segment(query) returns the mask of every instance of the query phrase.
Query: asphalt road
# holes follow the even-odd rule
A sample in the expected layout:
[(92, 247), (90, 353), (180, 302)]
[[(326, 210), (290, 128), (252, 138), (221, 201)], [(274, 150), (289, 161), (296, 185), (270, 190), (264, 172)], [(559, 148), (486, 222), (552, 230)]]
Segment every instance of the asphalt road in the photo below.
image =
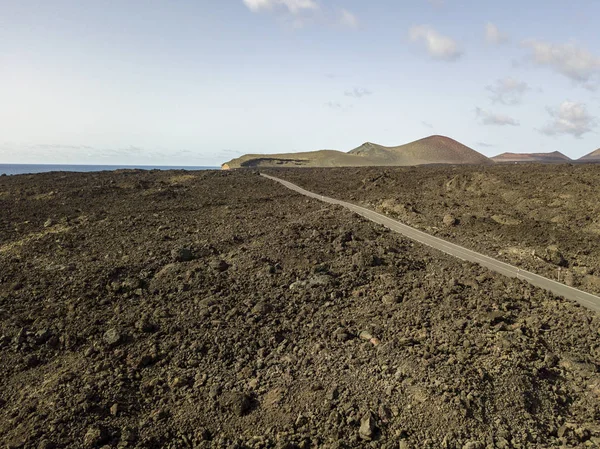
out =
[(555, 294), (574, 301), (591, 310), (600, 311), (600, 297), (582, 291), (553, 280), (535, 274), (449, 242), (416, 229), (369, 209), (347, 202), (331, 198), (308, 191), (290, 182), (261, 173), (261, 176), (280, 183), (290, 189), (307, 196), (328, 203), (342, 206), (372, 221), (382, 225), (411, 239), (434, 248), (463, 260), (476, 263), (493, 271), (506, 276), (524, 280), (537, 287), (542, 288)]

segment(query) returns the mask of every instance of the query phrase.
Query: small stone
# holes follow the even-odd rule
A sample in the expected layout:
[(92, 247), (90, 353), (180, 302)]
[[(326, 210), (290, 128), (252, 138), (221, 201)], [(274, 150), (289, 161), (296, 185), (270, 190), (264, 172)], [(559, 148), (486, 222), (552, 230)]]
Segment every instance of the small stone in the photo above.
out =
[(544, 360), (545, 364), (549, 367), (553, 367), (557, 365), (559, 362), (559, 358), (556, 354), (550, 353), (545, 355)]
[(544, 259), (549, 262), (555, 265), (562, 267), (567, 267), (568, 263), (559, 249), (557, 245), (550, 245), (545, 249)]
[(371, 411), (369, 411), (363, 416), (361, 420), (361, 424), (359, 430), (359, 436), (364, 440), (369, 441), (373, 439), (376, 429), (375, 420)]
[(171, 256), (174, 261), (179, 262), (188, 262), (194, 259), (194, 256), (192, 251), (188, 248), (183, 247), (181, 248), (177, 248), (172, 250), (171, 252)]
[(207, 429), (205, 428), (199, 428), (196, 432), (201, 441), (207, 441), (211, 440), (212, 436), (211, 432)]
[(46, 345), (52, 348), (54, 348), (58, 347), (60, 343), (60, 339), (56, 335), (52, 335), (46, 343)]
[(155, 422), (163, 420), (169, 417), (170, 414), (169, 411), (162, 408), (157, 408), (150, 413), (150, 418)]
[(46, 439), (42, 439), (38, 445), (38, 449), (53, 449), (56, 447), (55, 443)]
[(307, 284), (310, 287), (325, 287), (331, 284), (332, 282), (332, 277), (328, 275), (322, 274), (320, 275), (316, 275), (308, 279)]
[(91, 426), (87, 431), (84, 437), (83, 443), (85, 447), (94, 447), (99, 446), (104, 443), (107, 439), (107, 434), (104, 428), (97, 426)]
[(303, 414), (299, 414), (295, 422), (295, 427), (298, 428), (305, 426), (309, 421), (308, 417), (304, 416)]
[(443, 218), (443, 224), (448, 227), (454, 226), (457, 224), (457, 220), (454, 216), (450, 214), (446, 214)]
[(26, 441), (22, 438), (15, 438), (13, 439), (8, 441), (5, 447), (8, 449), (20, 449), (24, 447), (26, 443)]
[(138, 360), (137, 358), (137, 368), (143, 368), (151, 365), (156, 361), (156, 357), (151, 353), (147, 353), (142, 355)]
[(35, 338), (36, 344), (43, 344), (47, 342), (50, 338), (52, 335), (51, 331), (48, 329), (44, 329), (37, 331), (35, 334)]
[(334, 333), (334, 337), (339, 341), (344, 342), (348, 341), (351, 337), (351, 335), (343, 328), (338, 328)]
[(411, 447), (407, 440), (401, 440), (399, 444), (399, 449), (411, 449)]
[(511, 446), (507, 439), (506, 439), (502, 437), (498, 437), (496, 443), (496, 447), (499, 449), (507, 449), (511, 447)]
[(256, 315), (263, 315), (269, 313), (272, 309), (272, 307), (267, 303), (263, 301), (259, 301), (252, 309), (252, 313)]
[(25, 329), (26, 328), (21, 328), (17, 334), (13, 339), (14, 344), (18, 346), (19, 345), (25, 342), (27, 338), (27, 333)]
[(175, 389), (180, 388), (188, 384), (188, 380), (185, 379), (181, 377), (175, 377), (170, 383), (171, 388)]
[(34, 354), (29, 354), (25, 359), (25, 363), (28, 368), (32, 368), (40, 364), (40, 361), (38, 357)]
[(110, 408), (110, 414), (113, 416), (117, 416), (119, 412), (120, 408), (118, 404), (116, 403), (114, 403)]
[(359, 337), (360, 339), (370, 341), (373, 337), (373, 335), (369, 332), (364, 330), (359, 333)]
[(391, 420), (393, 415), (391, 410), (387, 405), (383, 404), (381, 404), (378, 410), (379, 416), (382, 422), (387, 423)]
[(221, 387), (217, 385), (212, 385), (209, 391), (209, 396), (211, 399), (215, 399), (219, 396), (221, 395)]
[(492, 311), (487, 314), (487, 320), (490, 324), (494, 325), (500, 322), (505, 321), (506, 318), (504, 312), (500, 311)]
[(104, 333), (103, 338), (104, 342), (108, 345), (111, 346), (115, 346), (120, 343), (122, 337), (118, 330), (115, 328), (111, 328)]
[(397, 303), (399, 302), (397, 296), (392, 294), (384, 294), (381, 299), (383, 303), (384, 304), (388, 305), (392, 305)]
[(463, 445), (463, 449), (484, 449), (484, 444), (478, 441), (470, 441)]
[(368, 341), (375, 346), (377, 346), (381, 343), (379, 339), (373, 336), (370, 332), (366, 331), (361, 331), (359, 334), (359, 338)]
[(134, 429), (133, 429), (129, 427), (124, 427), (121, 431), (121, 440), (130, 443), (136, 441), (137, 437), (137, 434)]
[(228, 263), (223, 260), (219, 259), (214, 259), (209, 262), (210, 269), (211, 268), (216, 271), (220, 272), (224, 272), (225, 271), (230, 267)]
[(305, 287), (306, 283), (307, 282), (298, 280), (290, 284), (289, 287), (290, 290), (297, 290), (302, 288)]
[(220, 406), (224, 408), (229, 410), (238, 416), (242, 416), (248, 412), (251, 406), (251, 401), (250, 397), (246, 394), (238, 392), (226, 392), (221, 395), (219, 400)]
[(339, 390), (337, 385), (335, 385), (327, 391), (327, 399), (331, 401), (336, 400), (338, 399), (339, 395)]
[(135, 327), (139, 330), (146, 333), (150, 333), (156, 331), (157, 328), (155, 324), (153, 324), (148, 315), (144, 315), (135, 323)]
[(568, 428), (567, 426), (563, 424), (563, 425), (559, 427), (557, 434), (559, 438), (563, 438), (567, 432)]
[(316, 382), (310, 385), (310, 387), (311, 391), (315, 392), (318, 391), (322, 391), (324, 388), (322, 384), (318, 382)]
[(582, 442), (586, 441), (590, 439), (591, 434), (589, 430), (583, 427), (579, 427), (581, 428), (576, 428), (574, 432), (579, 441)]
[(279, 442), (276, 447), (276, 449), (299, 449), (300, 446), (292, 442)]

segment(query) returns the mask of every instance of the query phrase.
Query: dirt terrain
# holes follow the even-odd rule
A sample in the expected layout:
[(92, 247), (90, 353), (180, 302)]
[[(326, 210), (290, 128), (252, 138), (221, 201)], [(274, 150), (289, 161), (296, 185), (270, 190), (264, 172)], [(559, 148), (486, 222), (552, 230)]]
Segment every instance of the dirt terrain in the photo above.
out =
[(401, 221), (435, 235), (551, 278), (556, 279), (593, 293), (600, 293), (600, 167), (596, 165), (563, 165), (522, 164), (503, 166), (434, 166), (426, 167), (311, 170), (270, 170), (271, 174), (282, 177), (311, 190), (334, 197), (356, 202), (397, 218)]
[[(516, 280), (511, 280), (411, 242), (342, 209), (302, 197), (250, 171), (220, 172), (165, 172), (121, 171), (110, 173), (62, 173), (0, 177), (0, 446), (10, 448), (363, 448), (510, 448), (597, 447), (600, 442), (600, 320), (597, 314)], [(286, 176), (334, 195), (380, 204), (389, 198), (407, 207), (406, 213), (428, 218), (426, 202), (408, 201), (402, 185), (438, 186), (431, 196), (461, 188), (462, 196), (439, 196), (441, 216), (454, 212), (462, 224), (448, 229), (432, 218), (441, 233), (456, 233), (467, 224), (464, 198), (478, 198), (469, 188), (483, 185), (490, 175), (504, 184), (503, 169), (461, 169), (436, 178), (433, 167), (423, 176), (407, 170), (327, 171), (286, 172)], [(573, 176), (563, 178), (556, 171), (550, 182), (534, 190), (533, 197), (545, 198), (545, 188), (567, 188), (567, 180), (582, 182), (592, 173), (578, 167), (560, 168)], [(598, 197), (590, 184), (589, 201)], [(593, 224), (578, 212), (582, 225)], [(472, 199), (472, 216), (479, 209)]]

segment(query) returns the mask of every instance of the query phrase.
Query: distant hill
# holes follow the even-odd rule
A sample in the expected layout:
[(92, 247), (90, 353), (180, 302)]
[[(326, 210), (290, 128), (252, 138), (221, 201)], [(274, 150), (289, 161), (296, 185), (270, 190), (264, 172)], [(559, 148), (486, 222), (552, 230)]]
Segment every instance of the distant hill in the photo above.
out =
[(450, 138), (442, 136), (431, 136), (407, 144), (395, 147), (388, 147), (368, 142), (346, 153), (334, 150), (324, 150), (300, 153), (270, 154), (249, 154), (232, 160), (223, 164), (221, 168), (226, 169), (245, 167), (332, 167), (355, 166), (405, 166), (429, 164), (488, 164), (493, 163), (490, 159), (470, 148)]
[(271, 154), (247, 154), (222, 164), (222, 169), (228, 169), (248, 167), (329, 167), (352, 166), (360, 166), (369, 165), (368, 161), (359, 159), (355, 156), (340, 151), (332, 150), (317, 150), (319, 151), (291, 153)]
[(598, 149), (578, 159), (578, 161), (587, 162), (600, 162), (600, 149)]
[(366, 157), (386, 161), (393, 165), (449, 164), (490, 164), (490, 159), (474, 150), (460, 143), (455, 140), (444, 136), (434, 135), (404, 145), (393, 147), (386, 147), (368, 142), (355, 149), (348, 153)]
[(498, 155), (491, 158), (494, 162), (499, 163), (531, 162), (548, 163), (562, 163), (571, 162), (570, 158), (558, 151), (546, 153), (509, 153), (509, 152)]

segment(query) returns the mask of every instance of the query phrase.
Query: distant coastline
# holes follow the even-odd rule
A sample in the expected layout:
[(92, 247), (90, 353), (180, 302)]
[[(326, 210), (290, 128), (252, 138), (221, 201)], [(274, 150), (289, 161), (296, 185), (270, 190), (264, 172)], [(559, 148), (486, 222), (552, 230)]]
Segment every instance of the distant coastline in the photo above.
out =
[(8, 175), (29, 174), (66, 171), (67, 172), (89, 172), (110, 171), (122, 169), (162, 170), (188, 170), (192, 171), (199, 170), (203, 170), (220, 169), (220, 167), (212, 166), (181, 166), (125, 165), (91, 165), (47, 164), (0, 164), (0, 175)]

